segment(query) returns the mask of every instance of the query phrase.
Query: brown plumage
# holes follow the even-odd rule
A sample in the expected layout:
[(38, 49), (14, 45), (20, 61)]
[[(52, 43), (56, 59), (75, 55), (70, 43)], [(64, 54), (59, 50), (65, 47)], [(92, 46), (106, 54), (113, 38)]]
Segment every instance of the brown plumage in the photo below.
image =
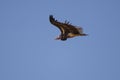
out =
[(65, 21), (64, 23), (60, 22), (58, 22), (57, 19), (56, 21), (54, 17), (53, 19), (53, 15), (50, 15), (49, 17), (50, 23), (59, 28), (61, 32), (61, 35), (60, 33), (59, 37), (56, 38), (56, 40), (60, 40), (64, 41), (68, 39), (66, 38), (72, 38), (78, 36), (85, 36), (88, 34), (84, 34), (82, 28), (79, 28), (70, 24), (68, 23), (70, 22)]

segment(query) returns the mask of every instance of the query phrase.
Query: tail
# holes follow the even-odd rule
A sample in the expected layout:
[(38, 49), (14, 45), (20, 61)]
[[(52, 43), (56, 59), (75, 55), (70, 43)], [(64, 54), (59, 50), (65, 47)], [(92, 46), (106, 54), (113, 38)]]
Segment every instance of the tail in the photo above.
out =
[(88, 34), (80, 34), (80, 36), (88, 36)]

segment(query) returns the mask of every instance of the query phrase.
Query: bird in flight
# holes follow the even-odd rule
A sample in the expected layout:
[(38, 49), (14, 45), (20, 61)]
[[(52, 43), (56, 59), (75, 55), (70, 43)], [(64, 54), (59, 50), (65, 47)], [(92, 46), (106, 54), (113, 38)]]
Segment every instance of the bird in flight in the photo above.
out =
[(56, 39), (56, 40), (60, 40), (64, 41), (68, 39), (66, 38), (72, 38), (78, 36), (87, 36), (87, 34), (83, 33), (83, 29), (81, 27), (77, 27), (72, 25), (68, 22), (66, 21), (63, 23), (56, 20), (53, 16), (54, 15), (49, 15), (49, 19), (51, 24), (52, 24), (60, 29), (61, 33)]

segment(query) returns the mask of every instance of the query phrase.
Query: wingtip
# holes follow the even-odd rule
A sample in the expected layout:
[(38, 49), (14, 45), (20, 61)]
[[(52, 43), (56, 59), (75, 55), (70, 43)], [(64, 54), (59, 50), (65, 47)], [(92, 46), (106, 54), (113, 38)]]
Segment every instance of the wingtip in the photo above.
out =
[(50, 18), (53, 18), (53, 15), (49, 15)]

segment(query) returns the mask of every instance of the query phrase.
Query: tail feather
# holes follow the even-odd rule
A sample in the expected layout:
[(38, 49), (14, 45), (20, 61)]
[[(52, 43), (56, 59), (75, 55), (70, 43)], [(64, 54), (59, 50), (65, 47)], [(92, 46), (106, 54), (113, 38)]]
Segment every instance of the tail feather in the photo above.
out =
[(80, 36), (88, 36), (88, 34), (80, 34)]

